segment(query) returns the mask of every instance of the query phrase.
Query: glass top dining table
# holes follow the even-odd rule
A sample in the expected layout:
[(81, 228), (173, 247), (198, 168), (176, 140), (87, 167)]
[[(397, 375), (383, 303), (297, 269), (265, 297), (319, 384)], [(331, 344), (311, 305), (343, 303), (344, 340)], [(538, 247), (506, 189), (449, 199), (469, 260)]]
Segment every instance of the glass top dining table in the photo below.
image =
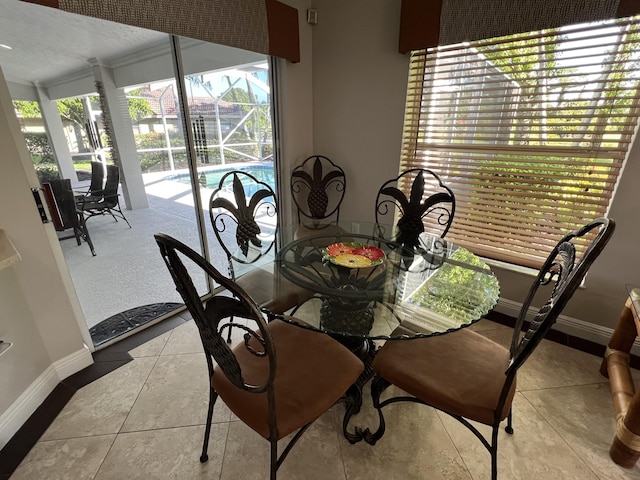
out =
[(493, 309), (499, 298), (499, 282), (486, 263), (470, 251), (435, 235), (422, 233), (411, 247), (397, 243), (395, 228), (364, 222), (343, 221), (338, 224), (312, 230), (306, 229), (303, 236), (299, 236), (300, 228), (287, 227), (280, 230), (282, 244), (276, 255), (276, 265), (282, 275), (292, 282), (315, 293), (315, 297), (297, 308), (291, 321), (298, 322), (300, 326), (319, 330), (334, 336), (370, 340), (396, 340), (420, 338), (454, 331), (476, 322)]

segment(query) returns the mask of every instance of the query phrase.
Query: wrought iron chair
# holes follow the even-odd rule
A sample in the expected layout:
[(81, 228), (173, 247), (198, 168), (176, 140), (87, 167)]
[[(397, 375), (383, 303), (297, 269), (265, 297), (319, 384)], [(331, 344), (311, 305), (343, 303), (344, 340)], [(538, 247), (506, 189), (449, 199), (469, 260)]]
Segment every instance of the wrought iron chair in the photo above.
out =
[(77, 197), (78, 208), (84, 213), (85, 221), (94, 216), (110, 214), (117, 223), (118, 217), (122, 218), (127, 224), (131, 228), (130, 224), (123, 213), (119, 203), (119, 196), (118, 189), (120, 181), (119, 176), (119, 168), (115, 165), (106, 165), (107, 172), (105, 184), (103, 189), (92, 192), (90, 196), (85, 196)]
[[(375, 205), (375, 218), (382, 235), (385, 225), (395, 225), (397, 229), (395, 241), (409, 248), (417, 248), (420, 244), (420, 234), (426, 231), (439, 234), (442, 239), (449, 230), (454, 218), (456, 202), (453, 191), (442, 182), (437, 174), (427, 169), (414, 168), (402, 172), (399, 176), (384, 183), (380, 188), (377, 195)], [(410, 194), (408, 198), (403, 192), (402, 188), (410, 184)]]
[(73, 229), (73, 234), (65, 236), (57, 237), (61, 240), (75, 238), (78, 245), (81, 245), (81, 240), (84, 239), (88, 245), (93, 256), (96, 255), (94, 247), (86, 225), (84, 216), (80, 210), (78, 210), (70, 179), (56, 179), (42, 184), (49, 211), (56, 231), (61, 232), (69, 229)]
[[(170, 236), (158, 234), (154, 236), (177, 288), (198, 327), (208, 366), (210, 395), (205, 432), (200, 462), (206, 461), (214, 405), (219, 395), (235, 415), (270, 443), (270, 479), (275, 480), (277, 470), (293, 446), (314, 420), (344, 397), (347, 390), (364, 370), (364, 365), (353, 353), (329, 336), (290, 324), (268, 312), (263, 312), (247, 293), (236, 283), (224, 276), (196, 252)], [(189, 266), (203, 270), (209, 280), (225, 288), (231, 295), (214, 295), (203, 304), (183, 262), (183, 258), (189, 260)], [(245, 331), (243, 342), (231, 349), (223, 339), (223, 331), (232, 325)], [(277, 441), (294, 432), (296, 432), (278, 458)], [(223, 322), (230, 318), (247, 318), (247, 325)], [(265, 322), (265, 314), (272, 322)]]
[[(382, 437), (385, 429), (382, 407), (398, 402), (407, 401), (431, 406), (458, 420), (475, 434), (491, 454), (492, 480), (497, 478), (498, 425), (507, 418), (506, 433), (513, 433), (511, 407), (516, 385), (516, 373), (550, 329), (581, 282), (593, 262), (602, 251), (614, 231), (614, 221), (602, 217), (563, 237), (554, 248), (540, 270), (524, 302), (514, 328), (510, 348), (506, 348), (471, 330), (465, 329), (439, 336), (407, 342), (387, 342), (378, 352), (373, 362), (374, 378), (372, 385), (373, 403), (379, 414), (380, 423), (377, 432), (365, 432), (365, 440), (372, 444)], [(542, 285), (549, 285), (550, 295), (522, 335), (524, 322), (536, 292)], [(381, 394), (391, 383), (409, 394), (381, 400)], [(486, 439), (470, 421), (478, 422), (492, 427), (491, 440)], [(587, 248), (577, 262), (574, 242)]]
[(324, 233), (336, 231), (344, 234), (344, 230), (335, 225), (339, 222), (340, 208), (346, 192), (346, 178), (344, 170), (323, 155), (314, 155), (306, 159), (293, 170), (290, 181), (290, 191), (297, 210), (297, 218), (299, 226), (295, 233), (293, 238), (300, 238), (320, 230)]
[(242, 171), (233, 171), (225, 174), (220, 180), (209, 201), (209, 213), (214, 233), (227, 258), (230, 278), (235, 281), (245, 290), (249, 292), (258, 304), (276, 313), (283, 313), (295, 307), (312, 296), (312, 293), (290, 282), (273, 269), (273, 258), (276, 249), (277, 217), (278, 209), (276, 196), (272, 188), (249, 173)]

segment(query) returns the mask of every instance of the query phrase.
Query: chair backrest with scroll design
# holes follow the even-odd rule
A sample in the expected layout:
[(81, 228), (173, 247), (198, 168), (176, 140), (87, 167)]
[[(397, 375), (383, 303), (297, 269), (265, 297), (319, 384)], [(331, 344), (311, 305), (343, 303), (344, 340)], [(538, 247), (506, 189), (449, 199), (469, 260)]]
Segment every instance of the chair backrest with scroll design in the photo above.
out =
[[(271, 337), (259, 307), (235, 282), (223, 275), (201, 256), (178, 240), (163, 234), (156, 234), (155, 238), (165, 262), (176, 285), (176, 289), (183, 299), (198, 328), (207, 359), (210, 378), (213, 374), (213, 359), (233, 384), (240, 388), (254, 392), (263, 392), (272, 386), (275, 373), (275, 361)], [(220, 326), (220, 319), (235, 317), (249, 319), (255, 323), (256, 330), (248, 329), (244, 324), (233, 324), (233, 326), (243, 329), (249, 336), (260, 337), (259, 342), (264, 350), (263, 354), (265, 361), (269, 363), (268, 374), (259, 385), (245, 384), (241, 369), (228, 343), (223, 337), (223, 331), (232, 326), (231, 322)], [(204, 271), (207, 276), (220, 286), (232, 293), (234, 297), (215, 296), (208, 300), (205, 307), (189, 274), (178, 254), (183, 255)]]
[[(176, 286), (198, 328), (204, 349), (209, 371), (209, 406), (200, 462), (206, 462), (214, 405), (219, 396), (236, 416), (270, 443), (270, 480), (276, 480), (276, 471), (293, 446), (312, 423), (338, 401), (344, 398), (345, 393), (365, 369), (363, 363), (345, 347), (327, 335), (294, 325), (284, 316), (277, 316), (267, 311), (263, 313), (253, 299), (234, 281), (223, 275), (195, 251), (168, 235), (156, 234), (155, 239)], [(203, 303), (182, 260), (189, 260), (188, 266), (204, 272), (208, 281), (223, 287), (227, 292), (216, 293)], [(244, 331), (243, 340), (231, 349), (224, 337), (224, 331), (232, 327)], [(290, 435), (291, 437), (278, 457), (278, 442)], [(276, 368), (279, 373), (276, 383)]]
[(326, 223), (333, 218), (336, 224), (339, 220), (340, 208), (346, 192), (346, 177), (343, 169), (326, 157), (321, 155), (314, 155), (306, 159), (293, 170), (290, 181), (290, 188), (293, 200), (297, 208), (297, 216), (299, 224), (305, 223), (318, 224)]
[[(375, 218), (378, 225), (394, 225), (398, 228), (394, 240), (408, 247), (417, 247), (419, 243), (419, 236), (424, 232), (434, 233), (443, 238), (450, 228), (454, 218), (456, 204), (454, 194), (450, 188), (443, 183), (436, 173), (427, 169), (414, 168), (404, 171), (397, 177), (387, 181), (380, 188), (377, 195), (375, 205)], [(408, 189), (409, 195), (404, 194)]]
[[(607, 244), (615, 228), (615, 221), (603, 217), (588, 223), (578, 230), (570, 232), (560, 239), (541, 268), (527, 295), (515, 324), (510, 350), (512, 359), (506, 376), (515, 375), (515, 371), (522, 365), (551, 328), (566, 305), (582, 282), (588, 270)], [(553, 283), (553, 287), (548, 299), (538, 311), (523, 336), (521, 332), (534, 298), (540, 287)], [(587, 244), (582, 255), (577, 250), (576, 243)]]
[(226, 173), (220, 180), (209, 201), (209, 211), (211, 222), (215, 235), (228, 258), (231, 278), (236, 278), (236, 269), (238, 265), (255, 263), (265, 256), (275, 247), (278, 207), (275, 192), (268, 184), (259, 180), (251, 174), (244, 171), (237, 170)]
[[(377, 353), (372, 366), (377, 375), (372, 384), (373, 405), (379, 410), (380, 426), (376, 432), (367, 436), (369, 443), (375, 443), (384, 433), (385, 427), (382, 409), (393, 402), (410, 401), (435, 407), (456, 419), (475, 434), (491, 454), (491, 479), (497, 479), (498, 432), (500, 423), (507, 418), (506, 432), (512, 433), (512, 404), (515, 393), (516, 373), (550, 329), (581, 283), (590, 267), (602, 251), (613, 233), (615, 225), (611, 219), (599, 218), (564, 236), (555, 246), (544, 263), (530, 289), (514, 327), (510, 349), (472, 330), (464, 329), (431, 338), (413, 341), (403, 349), (394, 342), (387, 342)], [(523, 333), (523, 328), (536, 294), (543, 285), (548, 299), (537, 312)], [(381, 393), (391, 384), (410, 394), (380, 400)], [(474, 426), (469, 420), (492, 426), (491, 437)], [(413, 365), (411, 369), (406, 368), (407, 364)]]

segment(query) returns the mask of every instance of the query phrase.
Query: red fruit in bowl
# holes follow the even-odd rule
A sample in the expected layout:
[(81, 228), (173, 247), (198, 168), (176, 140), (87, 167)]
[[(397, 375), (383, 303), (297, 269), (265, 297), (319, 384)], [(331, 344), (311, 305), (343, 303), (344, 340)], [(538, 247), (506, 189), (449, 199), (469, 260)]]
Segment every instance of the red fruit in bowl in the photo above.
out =
[(381, 249), (374, 246), (363, 246), (353, 250), (351, 253), (357, 255), (361, 255), (373, 261), (379, 260), (385, 256), (384, 252)]
[(327, 254), (331, 256), (337, 256), (347, 254), (352, 254), (354, 249), (353, 248), (342, 243), (335, 243), (326, 248)]

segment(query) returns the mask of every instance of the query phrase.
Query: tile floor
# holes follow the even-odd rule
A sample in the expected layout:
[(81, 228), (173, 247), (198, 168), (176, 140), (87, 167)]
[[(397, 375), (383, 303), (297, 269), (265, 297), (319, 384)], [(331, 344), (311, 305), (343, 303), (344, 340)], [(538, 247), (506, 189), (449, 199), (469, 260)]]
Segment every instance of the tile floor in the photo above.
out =
[[(194, 323), (189, 321), (128, 352), (135, 359), (78, 391), (12, 475), (11, 480), (34, 479), (129, 479), (268, 479), (268, 444), (231, 414), (222, 403), (215, 408), (208, 463), (200, 464), (199, 458), (208, 398), (206, 366)], [(620, 468), (609, 459), (608, 450), (616, 428), (608, 383), (599, 373), (600, 358), (546, 340), (520, 371), (514, 407), (514, 436), (501, 432), (499, 454), (499, 478), (504, 479), (569, 480), (640, 479), (640, 464), (630, 471)], [(397, 404), (386, 409), (387, 433), (374, 447), (364, 443), (350, 445), (341, 435), (342, 406), (338, 405), (318, 419), (292, 451), (279, 471), (279, 479), (329, 480), (392, 479), (490, 479), (489, 455), (472, 434), (447, 416), (421, 405)], [(485, 320), (472, 327), (499, 342), (508, 342), (510, 328)], [(350, 425), (376, 425), (374, 413), (368, 404)], [(634, 371), (635, 380), (640, 380), (640, 372)]]

